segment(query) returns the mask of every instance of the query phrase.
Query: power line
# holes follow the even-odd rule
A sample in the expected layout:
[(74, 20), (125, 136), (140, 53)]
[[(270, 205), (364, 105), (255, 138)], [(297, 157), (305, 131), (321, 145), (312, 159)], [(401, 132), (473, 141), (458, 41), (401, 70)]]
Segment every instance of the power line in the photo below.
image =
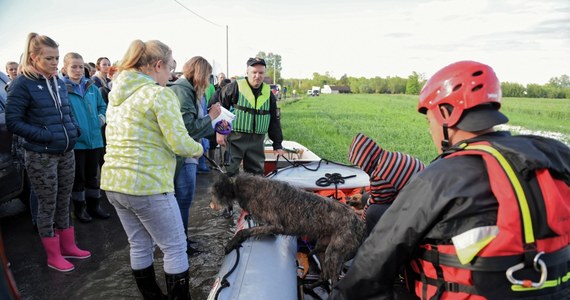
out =
[(187, 10), (196, 16), (213, 25), (220, 27), (222, 27), (222, 26), (209, 20), (204, 17), (193, 11), (189, 8), (184, 5), (177, 0), (173, 0), (185, 9)]

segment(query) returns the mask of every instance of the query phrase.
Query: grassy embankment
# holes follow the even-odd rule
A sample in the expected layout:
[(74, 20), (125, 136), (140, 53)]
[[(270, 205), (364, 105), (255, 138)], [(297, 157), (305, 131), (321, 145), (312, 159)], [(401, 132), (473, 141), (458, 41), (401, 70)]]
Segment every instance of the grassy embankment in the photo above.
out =
[[(404, 152), (415, 156), (428, 164), (436, 155), (436, 151), (431, 140), (425, 116), (416, 112), (418, 96), (373, 94), (347, 94), (345, 95), (322, 95), (318, 97), (306, 97), (296, 100), (280, 102), (282, 127), (285, 139), (299, 142), (321, 157), (335, 161), (347, 163), (347, 152), (353, 137), (359, 132), (366, 134), (387, 150)], [(570, 143), (570, 101), (566, 99), (548, 99), (504, 98), (502, 111), (510, 118), (509, 126), (518, 126), (533, 131), (561, 132), (566, 143)]]

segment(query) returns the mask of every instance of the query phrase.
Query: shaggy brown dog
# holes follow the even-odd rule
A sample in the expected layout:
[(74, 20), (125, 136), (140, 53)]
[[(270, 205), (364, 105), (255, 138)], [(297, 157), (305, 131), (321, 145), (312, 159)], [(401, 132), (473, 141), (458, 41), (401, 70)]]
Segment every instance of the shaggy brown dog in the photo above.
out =
[(232, 206), (234, 200), (260, 224), (262, 225), (238, 231), (225, 248), (227, 254), (249, 237), (272, 234), (298, 236), (305, 236), (317, 241), (315, 252), (324, 251), (321, 279), (326, 280), (331, 280), (333, 284), (337, 283), (343, 262), (352, 258), (365, 238), (365, 225), (359, 217), (347, 206), (333, 199), (325, 198), (314, 193), (298, 189), (285, 182), (268, 179), (264, 177), (241, 174), (232, 179), (222, 173), (212, 186), (211, 190), (213, 198), (210, 206), (215, 210)]

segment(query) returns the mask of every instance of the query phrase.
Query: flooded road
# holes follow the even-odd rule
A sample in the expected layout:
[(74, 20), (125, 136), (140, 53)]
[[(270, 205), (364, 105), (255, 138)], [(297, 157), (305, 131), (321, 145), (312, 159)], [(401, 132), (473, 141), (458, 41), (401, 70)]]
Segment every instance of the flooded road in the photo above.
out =
[[(126, 236), (114, 209), (105, 199), (104, 207), (113, 214), (109, 220), (94, 219), (93, 223), (83, 224), (75, 221), (77, 243), (81, 248), (91, 251), (93, 257), (83, 260), (70, 259), (77, 269), (67, 273), (62, 273), (47, 267), (46, 260), (39, 236), (33, 231), (29, 211), (14, 216), (2, 218), (1, 225), (8, 259), (19, 290), (23, 299), (37, 300), (84, 299), (140, 299), (141, 297), (131, 273), (129, 261), (129, 248)], [(206, 190), (214, 176), (210, 174), (198, 174), (196, 197), (192, 205), (190, 216), (190, 237), (198, 242), (196, 247), (204, 252), (189, 258), (190, 266), (190, 285), (193, 299), (206, 299), (224, 256), (223, 251), (224, 244), (233, 236), (234, 219), (225, 219), (209, 208), (209, 197)], [(165, 289), (161, 250), (156, 249), (155, 254), (155, 268), (158, 282), (164, 293)]]

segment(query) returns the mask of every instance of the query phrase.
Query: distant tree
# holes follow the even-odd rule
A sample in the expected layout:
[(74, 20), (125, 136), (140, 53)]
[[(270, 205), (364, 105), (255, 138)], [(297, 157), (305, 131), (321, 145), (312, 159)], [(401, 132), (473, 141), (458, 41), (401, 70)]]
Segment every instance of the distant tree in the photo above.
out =
[(523, 85), (516, 83), (506, 82), (502, 82), (501, 85), (502, 95), (505, 97), (525, 97), (525, 88)]
[[(413, 72), (407, 79), (399, 77), (390, 77), (382, 78), (378, 76), (372, 78), (358, 77), (351, 77), (344, 73), (338, 81), (326, 71), (324, 75), (314, 72), (312, 79), (282, 79), (277, 81), (282, 83), (287, 82), (291, 82), (291, 87), (301, 93), (313, 87), (311, 86), (336, 85), (348, 86), (353, 93), (409, 94), (420, 94), (422, 87), (426, 84), (425, 74), (421, 73)], [(530, 84), (524, 86), (518, 83), (504, 82), (501, 85), (503, 96), (507, 97), (554, 98), (565, 98), (570, 99), (570, 78), (567, 74), (561, 76), (552, 78), (546, 85)], [(268, 57), (265, 53), (261, 52), (257, 56), (264, 57)], [(277, 67), (280, 68), (280, 62)]]
[(373, 88), (372, 94), (373, 93), (389, 93), (389, 87), (388, 80), (377, 76), (376, 77), (368, 79), (367, 79), (370, 83), (370, 84)]
[(345, 74), (341, 76), (341, 77), (338, 81), (338, 85), (345, 86), (349, 86), (349, 80), (347, 75), (345, 72)]
[[(360, 89), (360, 78), (353, 77), (349, 77), (348, 80), (348, 85), (353, 93), (362, 93), (362, 91)], [(360, 77), (363, 79), (364, 79), (364, 77)]]
[(542, 86), (538, 84), (528, 84), (526, 88), (527, 93), (527, 97), (536, 98), (542, 98), (546, 97), (546, 92), (543, 86)]
[(570, 77), (567, 75), (562, 75), (559, 77), (554, 77), (550, 79), (547, 85), (548, 85), (560, 88), (570, 88)]
[(320, 74), (315, 72), (314, 74), (313, 72), (313, 79), (314, 85), (318, 86), (323, 87), (323, 85), (336, 85), (337, 80), (333, 77), (331, 76), (329, 72), (325, 72), (324, 76)]
[(361, 81), (358, 88), (360, 91), (360, 93), (367, 93), (369, 94), (374, 93), (374, 87), (372, 86), (370, 81), (366, 80), (367, 81)]
[(396, 76), (397, 77), (387, 77), (388, 88), (388, 92), (391, 94), (403, 94), (405, 93), (406, 85), (406, 79), (401, 78)]
[(272, 82), (274, 77), (276, 82), (283, 82), (280, 75), (282, 69), (281, 60), (281, 55), (270, 52), (266, 54), (265, 52), (261, 51), (260, 50), (256, 56), (257, 57), (263, 58), (266, 62), (266, 77), (271, 78)]
[(418, 95), (420, 91), (420, 78), (419, 74), (414, 71), (408, 78), (406, 83), (406, 87), (405, 94), (414, 95)]
[(555, 77), (550, 79), (549, 81), (544, 87), (546, 93), (546, 97), (551, 98), (570, 98), (570, 77), (567, 75), (562, 75), (559, 77)]

